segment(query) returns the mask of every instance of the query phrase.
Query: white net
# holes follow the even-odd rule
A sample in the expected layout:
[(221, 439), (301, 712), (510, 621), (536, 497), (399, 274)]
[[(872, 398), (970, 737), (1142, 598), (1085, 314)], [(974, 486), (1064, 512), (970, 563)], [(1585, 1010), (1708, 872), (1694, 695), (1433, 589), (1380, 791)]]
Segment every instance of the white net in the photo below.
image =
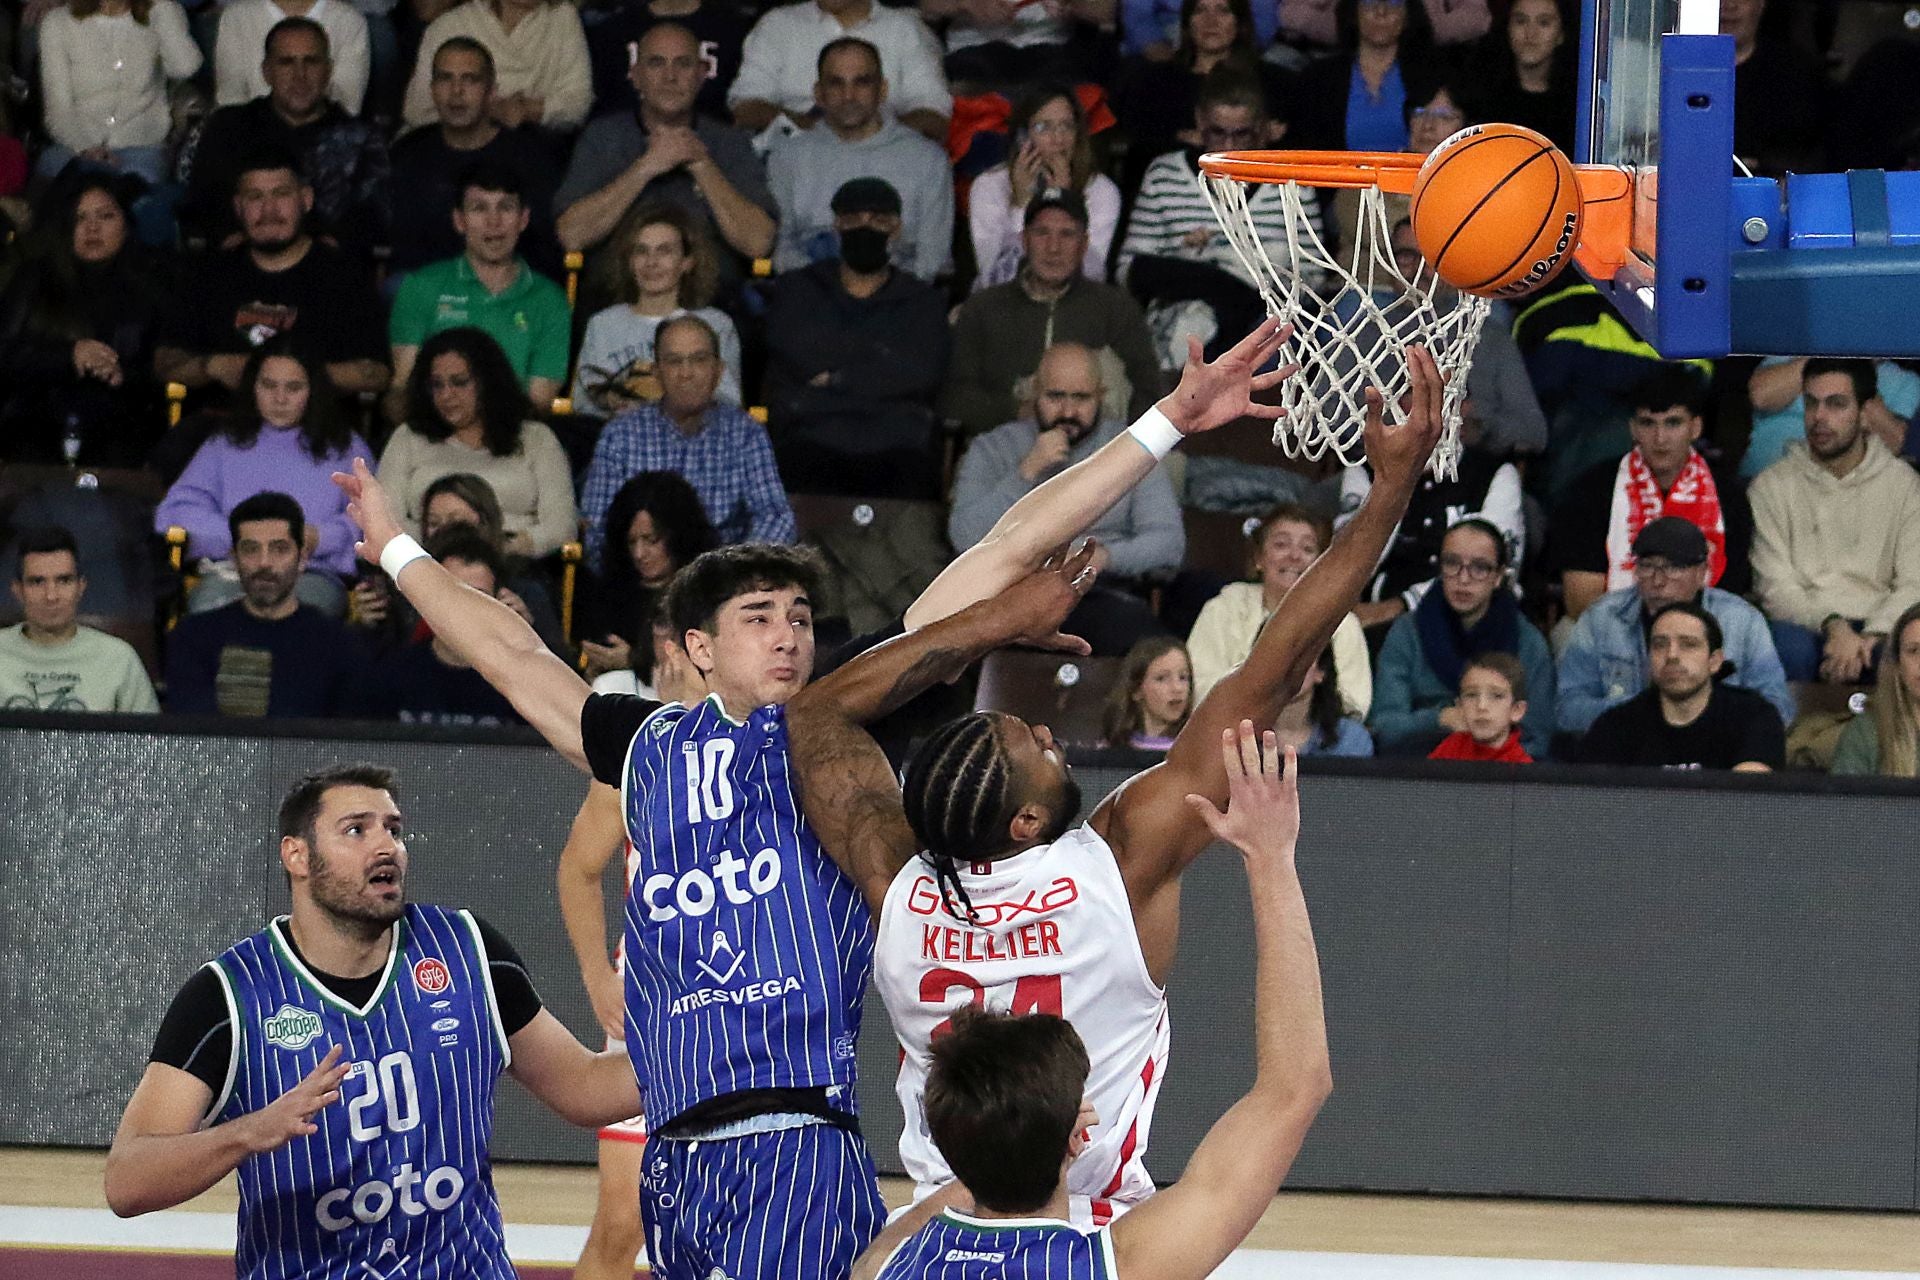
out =
[(1290, 456), (1319, 460), (1329, 449), (1347, 466), (1364, 461), (1365, 388), (1373, 385), (1383, 397), (1389, 422), (1404, 421), (1401, 401), (1410, 388), (1404, 350), (1415, 343), (1426, 347), (1447, 380), (1444, 404), (1445, 430), (1429, 466), (1435, 475), (1453, 476), (1460, 448), (1459, 431), (1468, 367), (1490, 304), (1486, 299), (1461, 293), (1439, 280), (1422, 258), (1409, 278), (1395, 262), (1387, 206), (1378, 186), (1361, 187), (1355, 243), (1343, 262), (1328, 251), (1295, 182), (1278, 183), (1285, 209), (1285, 245), (1262, 243), (1249, 202), (1251, 183), (1203, 173), (1200, 182), (1233, 250), (1258, 287), (1271, 313), (1295, 326), (1278, 358), (1300, 369), (1281, 386), (1284, 415), (1275, 425), (1274, 441)]

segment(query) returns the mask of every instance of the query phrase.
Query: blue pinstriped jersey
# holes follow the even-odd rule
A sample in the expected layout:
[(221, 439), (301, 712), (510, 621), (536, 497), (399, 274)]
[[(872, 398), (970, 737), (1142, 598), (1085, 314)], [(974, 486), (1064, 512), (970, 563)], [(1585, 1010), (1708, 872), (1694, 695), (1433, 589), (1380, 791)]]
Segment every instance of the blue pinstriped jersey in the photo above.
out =
[(287, 945), (284, 920), (239, 943), (211, 962), (229, 1002), (235, 1045), (227, 1086), (213, 1109), (223, 1121), (264, 1108), (300, 1081), (338, 1043), (352, 1067), (338, 1101), (315, 1114), (318, 1132), (241, 1163), (237, 1274), (243, 1280), (491, 1280), (513, 1276), (489, 1168), (495, 1081), (510, 1060), (477, 927), (469, 913), (411, 904), (396, 927), (394, 946), (377, 990), (365, 1007), (352, 1008), (313, 977)]
[(870, 912), (858, 888), (829, 860), (801, 813), (790, 771), (784, 708), (761, 707), (744, 724), (731, 721), (714, 697), (690, 709), (670, 703), (647, 718), (629, 749), (622, 799), (635, 858), (625, 922), (627, 1039), (650, 1124), (657, 1130), (694, 1105), (744, 1089), (825, 1088), (834, 1107), (854, 1114), (855, 1044), (873, 948)]
[(1051, 1219), (981, 1219), (947, 1209), (900, 1246), (879, 1271), (879, 1280), (1114, 1280), (1117, 1274), (1109, 1227), (1085, 1233), (1068, 1223)]

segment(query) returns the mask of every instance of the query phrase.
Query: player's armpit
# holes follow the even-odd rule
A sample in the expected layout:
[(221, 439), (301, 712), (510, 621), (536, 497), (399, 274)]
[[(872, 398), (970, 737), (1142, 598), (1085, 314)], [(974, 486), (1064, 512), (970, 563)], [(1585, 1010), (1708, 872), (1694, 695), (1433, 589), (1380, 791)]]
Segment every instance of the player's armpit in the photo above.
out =
[(917, 850), (917, 842), (905, 817), (900, 789), (889, 760), (872, 736), (827, 701), (803, 701), (804, 694), (788, 710), (789, 742), (804, 814), (829, 857), (859, 886), (871, 909), (878, 914), (892, 880)]
[(543, 1008), (526, 1026), (509, 1038), (512, 1060), (509, 1072), (533, 1095), (566, 1121), (584, 1127), (598, 1127), (633, 1118), (641, 1113), (641, 1100), (630, 1060), (623, 1051), (591, 1052), (549, 1011)]

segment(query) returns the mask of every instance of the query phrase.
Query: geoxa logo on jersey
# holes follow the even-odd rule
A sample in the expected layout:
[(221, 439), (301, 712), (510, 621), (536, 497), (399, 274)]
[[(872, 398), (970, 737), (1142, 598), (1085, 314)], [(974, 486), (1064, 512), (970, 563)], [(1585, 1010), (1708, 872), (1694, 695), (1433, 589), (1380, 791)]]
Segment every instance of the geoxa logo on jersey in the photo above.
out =
[(306, 1009), (284, 1003), (272, 1014), (262, 1020), (262, 1030), (268, 1042), (288, 1051), (296, 1051), (304, 1048), (321, 1034), (323, 1024), (320, 1016)]
[(410, 1163), (403, 1163), (391, 1173), (391, 1182), (374, 1178), (352, 1189), (338, 1188), (320, 1197), (315, 1206), (316, 1222), (329, 1232), (339, 1232), (358, 1224), (371, 1226), (387, 1219), (396, 1209), (406, 1217), (418, 1217), (428, 1212), (443, 1212), (458, 1201), (466, 1186), (461, 1171), (446, 1165), (421, 1176)]
[[(1071, 877), (1061, 876), (1052, 881), (1044, 890), (1029, 890), (1022, 898), (993, 902), (974, 899), (975, 927), (989, 929), (1024, 916), (1040, 916), (1063, 908), (1078, 900), (1078, 886)], [(907, 905), (913, 913), (925, 916), (940, 914), (958, 915), (964, 920), (963, 909), (956, 903), (951, 911), (942, 904), (941, 891), (932, 876), (921, 875), (916, 878), (911, 888)]]
[(678, 875), (662, 872), (646, 876), (637, 890), (652, 922), (663, 923), (684, 916), (696, 919), (710, 914), (723, 899), (734, 906), (749, 904), (753, 899), (771, 892), (779, 883), (783, 865), (777, 849), (764, 848), (747, 861), (731, 849), (723, 850), (714, 861), (710, 871), (696, 866)]

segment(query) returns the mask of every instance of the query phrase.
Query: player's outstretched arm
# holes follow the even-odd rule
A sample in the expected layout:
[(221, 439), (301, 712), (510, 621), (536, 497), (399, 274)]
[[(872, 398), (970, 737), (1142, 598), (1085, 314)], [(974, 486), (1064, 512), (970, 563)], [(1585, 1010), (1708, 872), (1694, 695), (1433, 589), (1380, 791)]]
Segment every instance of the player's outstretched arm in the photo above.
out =
[[(910, 629), (927, 625), (980, 600), (992, 597), (1032, 570), (1056, 548), (1078, 538), (1151, 472), (1160, 460), (1129, 432), (1111, 441), (1092, 456), (1052, 477), (1014, 504), (980, 542), (957, 557), (906, 611), (905, 624)], [(1204, 362), (1198, 339), (1189, 340), (1189, 358), (1178, 386), (1154, 406), (1183, 437), (1209, 431), (1245, 416), (1272, 420), (1280, 416), (1280, 408), (1255, 402), (1251, 397), (1278, 384), (1292, 369), (1258, 373), (1285, 341), (1289, 328), (1271, 317), (1213, 363)]]
[(1180, 1180), (1115, 1223), (1111, 1231), (1120, 1274), (1175, 1280), (1208, 1276), (1244, 1239), (1273, 1200), (1332, 1084), (1317, 954), (1294, 858), (1300, 822), (1293, 749), (1282, 754), (1271, 730), (1257, 741), (1252, 722), (1221, 732), (1216, 743), (1230, 781), (1228, 809), (1223, 815), (1203, 796), (1186, 797), (1213, 836), (1236, 845), (1244, 855), (1252, 901), (1256, 960), (1254, 1017), (1257, 1073), (1251, 1090), (1209, 1130)]
[(826, 852), (858, 886), (877, 913), (896, 872), (916, 851), (916, 842), (904, 814), (899, 786), (890, 762), (863, 725), (890, 712), (936, 683), (957, 678), (969, 665), (997, 647), (1019, 643), (1085, 654), (1086, 644), (1057, 630), (1097, 576), (1092, 564), (1097, 545), (1090, 541), (1071, 554), (1057, 554), (1009, 588), (939, 621), (876, 646), (800, 692), (787, 706), (790, 749), (804, 812)]
[(1259, 633), (1248, 659), (1220, 680), (1197, 707), (1163, 763), (1131, 779), (1096, 810), (1091, 824), (1113, 845), (1136, 895), (1149, 895), (1175, 879), (1212, 839), (1205, 825), (1195, 823), (1180, 801), (1190, 792), (1224, 804), (1229, 786), (1216, 746), (1220, 734), (1246, 719), (1268, 726), (1275, 721), (1361, 593), (1402, 516), (1441, 433), (1444, 380), (1428, 351), (1415, 345), (1407, 354), (1412, 383), (1403, 426), (1387, 426), (1378, 394), (1369, 389), (1365, 441), (1375, 480), (1364, 502), (1326, 551), (1293, 587)]
[(633, 1118), (641, 1114), (642, 1104), (631, 1061), (624, 1051), (613, 1050), (596, 1053), (586, 1048), (550, 1011), (543, 1008), (529, 1023), (508, 1039), (512, 1059), (509, 1071), (528, 1091), (562, 1118), (582, 1127), (598, 1127)]
[(341, 1062), (342, 1049), (335, 1045), (307, 1076), (265, 1108), (212, 1127), (200, 1127), (214, 1096), (206, 1084), (189, 1072), (160, 1063), (149, 1063), (126, 1109), (108, 1155), (104, 1178), (107, 1203), (118, 1216), (127, 1217), (174, 1207), (206, 1191), (251, 1156), (276, 1150), (295, 1138), (318, 1132), (312, 1116), (337, 1101), (350, 1064)]
[(618, 790), (596, 780), (591, 782), (560, 856), (557, 871), (557, 889), (561, 917), (579, 964), (583, 980), (598, 1021), (611, 1038), (624, 1039), (624, 998), (608, 946), (605, 916), (604, 873), (607, 865), (624, 846), (625, 831)]
[[(576, 672), (547, 648), (531, 627), (508, 606), (458, 581), (429, 557), (405, 565), (395, 582), (437, 636), (454, 646), (554, 748), (580, 769), (588, 769), (580, 736), (580, 715), (590, 689)], [(352, 474), (335, 473), (331, 479), (349, 497), (348, 514), (363, 534), (355, 549), (365, 561), (378, 566), (390, 542), (405, 533), (388, 494), (362, 459), (354, 459)]]

